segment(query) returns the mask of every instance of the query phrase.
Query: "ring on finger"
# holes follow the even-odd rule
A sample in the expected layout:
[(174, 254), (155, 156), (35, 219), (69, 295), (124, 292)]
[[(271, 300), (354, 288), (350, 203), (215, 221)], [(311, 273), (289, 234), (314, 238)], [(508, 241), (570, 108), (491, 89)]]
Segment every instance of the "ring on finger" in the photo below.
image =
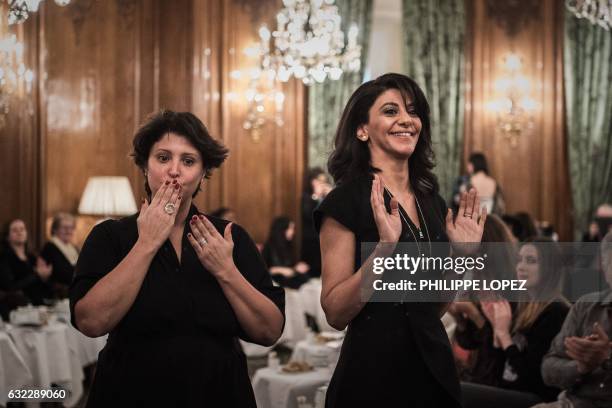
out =
[(202, 247), (206, 245), (207, 243), (206, 239), (204, 238), (202, 238), (198, 240), (198, 242)]
[(468, 215), (468, 213), (464, 213), (463, 216), (468, 218), (472, 218), (473, 213), (469, 213)]
[(175, 204), (171, 203), (167, 203), (164, 207), (164, 212), (165, 212), (169, 215), (171, 215), (175, 213), (176, 208)]

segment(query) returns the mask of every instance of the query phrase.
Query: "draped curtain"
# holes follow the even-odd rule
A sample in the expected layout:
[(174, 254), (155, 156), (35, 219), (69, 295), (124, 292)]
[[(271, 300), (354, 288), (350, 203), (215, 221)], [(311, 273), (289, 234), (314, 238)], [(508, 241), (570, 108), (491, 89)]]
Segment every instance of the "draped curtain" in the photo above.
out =
[(404, 67), (406, 74), (413, 78), (422, 88), (429, 102), (431, 111), (432, 139), (437, 164), (434, 170), (440, 183), (440, 194), (445, 198), (449, 198), (452, 190), (452, 183), (459, 173), (462, 151), (464, 120), (464, 94), (465, 72), (464, 51), (465, 19), (464, 0), (403, 0), (404, 58)]
[(567, 137), (570, 179), (574, 206), (575, 236), (586, 229), (594, 211), (600, 204), (612, 201), (612, 87), (612, 33), (590, 23), (585, 19), (578, 19), (566, 10), (565, 17), (564, 50), (564, 73), (567, 124)]
[(359, 29), (357, 42), (361, 45), (361, 68), (358, 72), (350, 73), (344, 72), (339, 80), (334, 81), (327, 79), (324, 83), (311, 85), (308, 89), (308, 162), (310, 167), (318, 166), (326, 168), (327, 159), (332, 149), (334, 136), (338, 122), (345, 104), (349, 97), (362, 82), (363, 74), (367, 59), (368, 47), (372, 15), (373, 0), (336, 0), (342, 20), (342, 29), (345, 34), (345, 41), (348, 37), (348, 29), (352, 23), (356, 23)]

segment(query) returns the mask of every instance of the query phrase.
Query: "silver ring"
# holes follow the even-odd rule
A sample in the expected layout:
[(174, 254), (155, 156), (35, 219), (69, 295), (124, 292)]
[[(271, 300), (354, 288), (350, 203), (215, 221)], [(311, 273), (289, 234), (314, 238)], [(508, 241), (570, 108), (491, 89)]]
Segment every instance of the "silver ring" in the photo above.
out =
[(468, 214), (464, 213), (463, 216), (465, 217), (472, 218), (472, 215), (474, 214)]
[(202, 238), (197, 242), (201, 245), (199, 246), (203, 246), (207, 244), (207, 243), (206, 239)]
[(176, 208), (175, 204), (171, 203), (167, 203), (164, 207), (164, 211), (169, 215), (171, 215), (175, 213)]

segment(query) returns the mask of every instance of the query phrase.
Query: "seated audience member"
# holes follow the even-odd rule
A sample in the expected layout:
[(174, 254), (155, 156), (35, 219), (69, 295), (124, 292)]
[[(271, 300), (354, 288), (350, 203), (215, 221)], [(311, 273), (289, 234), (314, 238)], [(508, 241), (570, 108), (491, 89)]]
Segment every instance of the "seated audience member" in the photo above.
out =
[[(494, 345), (494, 339), (492, 326), (485, 317), (481, 307), (480, 301), (489, 299), (497, 294), (476, 292), (476, 297), (473, 302), (454, 302), (448, 310), (458, 322), (455, 332), (455, 338), (459, 346), (470, 351), (467, 370), (461, 374), (462, 380), (485, 385), (498, 386), (501, 380), (505, 359), (504, 351)], [(494, 256), (489, 256), (484, 275), (473, 276), (474, 279), (511, 279), (516, 261), (516, 251), (513, 244), (513, 239), (508, 228), (498, 216), (492, 214), (487, 217), (484, 228), (482, 240), (483, 243), (506, 243), (507, 245), (488, 246), (487, 248), (496, 252)]]
[(293, 289), (297, 289), (309, 279), (309, 266), (303, 262), (295, 262), (295, 258), (293, 248), (293, 240), (295, 233), (295, 224), (287, 217), (280, 216), (274, 219), (271, 225), (269, 235), (263, 249), (263, 258), (268, 266), (273, 280), (281, 286)]
[(221, 207), (211, 212), (210, 215), (219, 218), (224, 219), (228, 221), (234, 222), (238, 222), (236, 213), (230, 208), (226, 207)]
[(558, 245), (549, 239), (537, 238), (523, 243), (519, 251), (516, 272), (517, 279), (525, 280), (527, 291), (519, 295), (519, 301), (514, 310), (506, 300), (486, 301), (481, 302), (483, 313), (491, 325), (493, 331), (494, 347), (499, 347), (504, 353), (504, 364), (498, 388), (478, 384), (462, 383), (465, 408), (498, 406), (499, 401), (504, 401), (504, 407), (528, 407), (539, 402), (554, 400), (560, 390), (545, 384), (540, 373), (541, 362), (550, 345), (552, 340), (559, 331), (568, 312), (569, 304), (561, 294), (562, 278), (562, 264)]
[(51, 238), (43, 247), (40, 255), (46, 262), (52, 266), (52, 273), (49, 279), (55, 297), (60, 298), (65, 298), (68, 294), (68, 289), (74, 274), (74, 267), (77, 261), (79, 253), (77, 248), (71, 242), (74, 234), (75, 226), (75, 218), (71, 215), (67, 213), (58, 213), (53, 219), (51, 226)]
[(319, 237), (314, 225), (313, 212), (331, 190), (332, 186), (326, 173), (319, 166), (308, 170), (304, 178), (303, 190), (301, 203), (302, 223), (301, 259), (310, 266), (309, 276), (314, 277), (320, 277), (321, 273), (321, 257)]
[[(52, 267), (41, 258), (28, 251), (27, 244), (28, 235), (25, 223), (20, 219), (15, 219), (6, 224), (3, 234), (2, 253), (0, 259), (0, 291), (7, 293), (10, 299), (18, 299), (24, 295), (22, 299), (35, 305), (44, 304), (43, 300), (51, 298), (52, 294), (47, 282), (52, 272)], [(4, 319), (11, 308), (15, 307), (19, 304), (3, 304)]]
[[(537, 405), (536, 408), (563, 408), (612, 407), (612, 289), (607, 289), (583, 296), (572, 307), (561, 330), (555, 338), (548, 353), (543, 360), (541, 371), (546, 384), (560, 388), (564, 390), (555, 402)], [(602, 238), (601, 255), (602, 268), (608, 283), (612, 288), (612, 231)]]

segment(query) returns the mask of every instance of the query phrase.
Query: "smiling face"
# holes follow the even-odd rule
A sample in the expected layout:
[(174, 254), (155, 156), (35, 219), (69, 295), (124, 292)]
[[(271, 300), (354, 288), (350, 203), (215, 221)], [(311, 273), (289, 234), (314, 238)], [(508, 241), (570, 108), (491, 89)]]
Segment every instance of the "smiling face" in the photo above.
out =
[(415, 110), (412, 101), (403, 99), (399, 89), (390, 89), (379, 95), (369, 110), (369, 119), (368, 123), (359, 127), (356, 135), (361, 141), (367, 138), (369, 148), (374, 162), (389, 157), (401, 159), (406, 159), (410, 157), (416, 148), (419, 139), (422, 123)]
[(190, 203), (190, 199), (196, 191), (204, 175), (204, 168), (202, 158), (199, 152), (185, 137), (172, 133), (168, 133), (160, 138), (152, 147), (147, 162), (147, 180), (152, 192), (153, 197), (162, 184), (167, 180), (171, 181), (176, 179), (183, 189), (182, 194), (184, 203)]
[(535, 246), (526, 244), (520, 248), (518, 256), (518, 262), (516, 268), (517, 279), (526, 280), (525, 287), (529, 289), (535, 288), (540, 282), (540, 270), (539, 255)]

